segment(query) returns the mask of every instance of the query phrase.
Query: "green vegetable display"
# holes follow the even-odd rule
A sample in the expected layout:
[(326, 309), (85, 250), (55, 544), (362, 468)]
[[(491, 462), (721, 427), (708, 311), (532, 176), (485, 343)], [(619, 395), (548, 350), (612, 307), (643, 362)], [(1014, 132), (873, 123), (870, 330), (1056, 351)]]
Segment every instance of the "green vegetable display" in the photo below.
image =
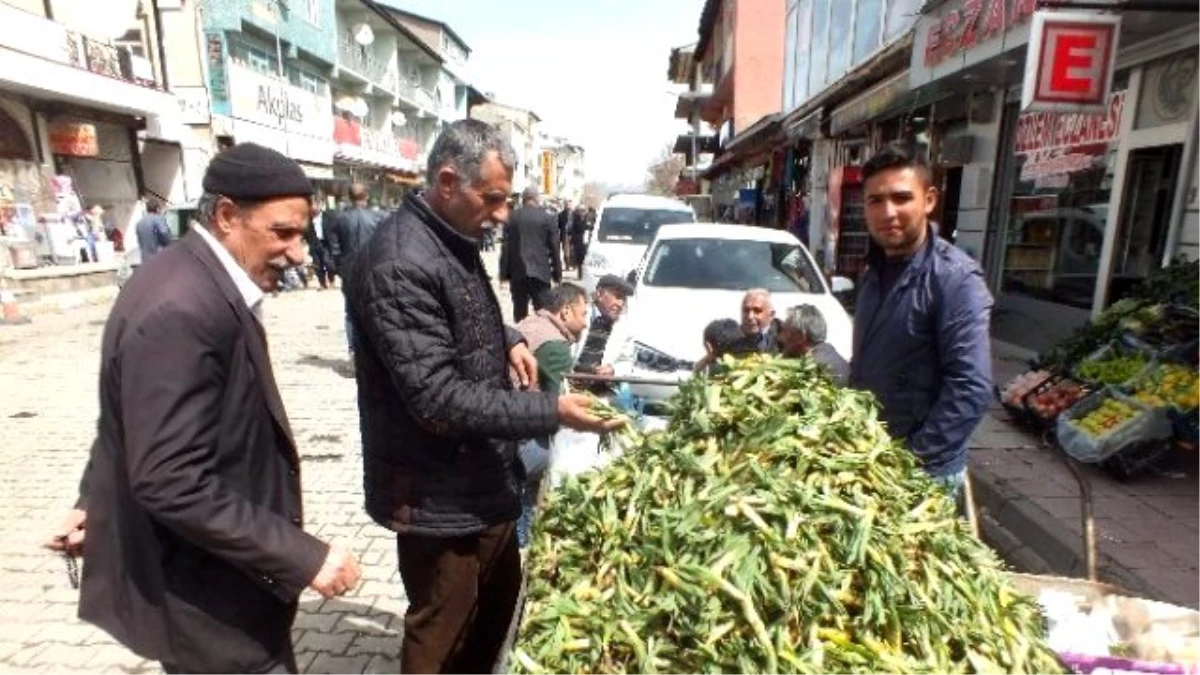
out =
[(1085, 361), (1080, 364), (1078, 370), (1078, 375), (1087, 381), (1113, 385), (1119, 385), (1125, 383), (1144, 370), (1149, 361), (1144, 357), (1137, 355), (1115, 355), (1105, 358)]
[(668, 430), (638, 439), (605, 469), (569, 479), (547, 497), (535, 527), (528, 563), (527, 603), (509, 667), (524, 672), (1061, 672), (1061, 666), (1044, 642), (1044, 621), (1036, 603), (1012, 590), (994, 553), (970, 534), (951, 500), (921, 472), (912, 453), (889, 440), (870, 394), (835, 387), (812, 362), (753, 357), (741, 362), (725, 360), (731, 370), (715, 380), (693, 379), (674, 397)]

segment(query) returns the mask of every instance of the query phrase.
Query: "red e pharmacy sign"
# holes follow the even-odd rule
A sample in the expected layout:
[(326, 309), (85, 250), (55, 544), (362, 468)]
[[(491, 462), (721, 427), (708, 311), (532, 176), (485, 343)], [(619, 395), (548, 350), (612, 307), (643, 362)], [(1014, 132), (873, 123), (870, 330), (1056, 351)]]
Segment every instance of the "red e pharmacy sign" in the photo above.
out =
[(1022, 111), (1065, 112), (1100, 112), (1106, 110), (1112, 82), (1121, 17), (1114, 15), (1090, 14), (1037, 11), (1031, 25), (1022, 100)]

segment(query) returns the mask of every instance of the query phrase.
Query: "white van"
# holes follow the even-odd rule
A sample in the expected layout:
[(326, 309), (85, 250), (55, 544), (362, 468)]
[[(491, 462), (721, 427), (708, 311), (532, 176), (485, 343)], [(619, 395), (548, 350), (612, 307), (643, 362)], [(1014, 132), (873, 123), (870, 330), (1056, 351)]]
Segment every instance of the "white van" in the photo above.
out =
[(613, 274), (623, 278), (636, 269), (644, 253), (655, 237), (661, 224), (696, 223), (696, 215), (691, 207), (675, 199), (639, 194), (612, 195), (602, 203), (598, 211), (596, 226), (584, 260), (582, 280), (589, 293), (594, 291), (599, 278), (607, 274)]

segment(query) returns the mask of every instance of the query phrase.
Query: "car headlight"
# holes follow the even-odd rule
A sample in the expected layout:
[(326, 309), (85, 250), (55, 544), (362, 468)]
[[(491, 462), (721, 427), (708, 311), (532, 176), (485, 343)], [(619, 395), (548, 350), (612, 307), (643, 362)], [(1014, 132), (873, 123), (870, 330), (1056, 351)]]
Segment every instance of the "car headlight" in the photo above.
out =
[(694, 363), (678, 359), (639, 342), (634, 342), (634, 361), (637, 366), (646, 370), (668, 373), (684, 370), (690, 370), (694, 367)]

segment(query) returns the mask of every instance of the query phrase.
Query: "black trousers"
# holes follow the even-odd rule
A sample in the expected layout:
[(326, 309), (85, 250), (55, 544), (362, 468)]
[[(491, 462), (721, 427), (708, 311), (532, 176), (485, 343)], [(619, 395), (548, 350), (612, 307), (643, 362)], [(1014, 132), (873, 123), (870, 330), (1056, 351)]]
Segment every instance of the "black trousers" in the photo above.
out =
[(529, 314), (529, 306), (532, 302), (534, 312), (542, 309), (544, 292), (550, 289), (550, 283), (534, 278), (515, 279), (510, 282), (510, 288), (513, 304), (513, 314), (514, 322), (519, 322)]

